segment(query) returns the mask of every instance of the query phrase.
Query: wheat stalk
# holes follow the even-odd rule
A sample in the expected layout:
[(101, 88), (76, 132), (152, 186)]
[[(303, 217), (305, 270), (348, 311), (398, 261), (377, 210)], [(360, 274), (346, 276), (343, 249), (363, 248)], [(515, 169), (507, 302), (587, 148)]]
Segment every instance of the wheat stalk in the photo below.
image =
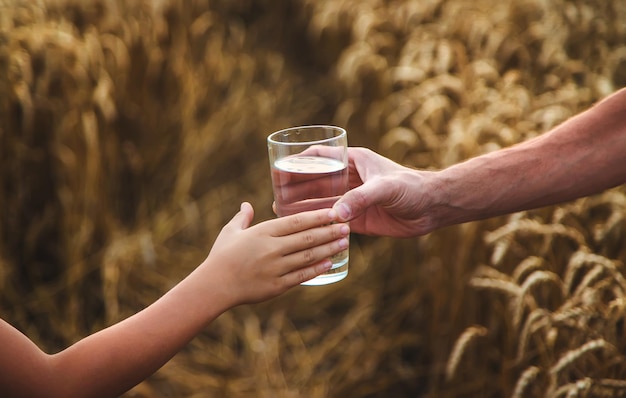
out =
[(549, 395), (557, 398), (563, 396), (567, 398), (573, 398), (581, 396), (586, 396), (586, 393), (591, 389), (592, 383), (591, 378), (583, 378), (571, 383), (566, 384), (558, 388), (554, 393)]
[(520, 232), (543, 235), (556, 235), (568, 237), (582, 247), (586, 245), (584, 237), (579, 231), (561, 224), (544, 224), (536, 220), (530, 219), (521, 219), (509, 224), (507, 224), (489, 233), (485, 236), (485, 240), (489, 245), (506, 236)]
[(562, 396), (571, 397), (587, 396), (596, 398), (604, 397), (608, 398), (623, 397), (626, 393), (626, 382), (622, 380), (608, 379), (593, 379), (587, 376), (586, 378), (580, 379), (572, 383), (565, 384), (556, 390), (553, 396), (558, 397)]
[[(520, 294), (517, 298), (516, 302), (514, 305), (513, 324), (517, 326), (520, 324), (525, 307), (524, 303), (526, 298), (531, 290), (538, 285), (550, 283), (556, 287), (560, 297), (563, 297), (563, 285), (558, 275), (552, 272), (540, 270), (538, 270), (531, 273), (526, 279), (522, 285)], [(529, 302), (534, 306), (536, 302), (534, 298)]]
[(540, 368), (535, 366), (531, 366), (524, 370), (524, 371), (518, 379), (516, 383), (512, 394), (512, 398), (523, 398), (525, 394), (526, 389), (535, 381), (541, 372)]
[[(617, 268), (615, 262), (600, 255), (590, 253), (586, 250), (579, 250), (571, 256), (565, 271), (564, 282), (565, 290), (569, 292), (575, 290), (578, 292), (583, 290), (574, 287), (573, 284), (576, 279), (579, 270), (588, 264), (597, 264), (593, 269), (594, 273), (588, 277), (582, 279), (588, 284), (594, 280), (603, 270), (608, 270), (611, 275), (623, 290), (626, 290), (626, 282), (624, 278)], [(598, 267), (602, 267), (601, 271)]]
[[(519, 343), (517, 349), (517, 361), (521, 362), (526, 354), (528, 343), (538, 330), (542, 330), (551, 326), (551, 320), (550, 313), (546, 310), (542, 308), (538, 308), (533, 310), (532, 310), (526, 319), (519, 335)], [(544, 337), (540, 336), (538, 340), (542, 341)]]
[(469, 344), (478, 337), (486, 336), (488, 331), (484, 326), (470, 326), (464, 330), (464, 331), (456, 341), (446, 364), (445, 373), (447, 380), (451, 380), (455, 375), (457, 369), (461, 359)]
[(541, 269), (545, 262), (541, 257), (535, 256), (531, 256), (526, 258), (521, 262), (518, 265), (514, 270), (512, 275), (512, 279), (518, 284), (523, 283), (523, 279), (528, 274)]
[(615, 347), (602, 338), (590, 341), (575, 349), (570, 350), (560, 357), (556, 364), (549, 369), (550, 374), (555, 375), (561, 372), (582, 357), (591, 352), (599, 350), (609, 352), (615, 352)]
[(500, 291), (514, 297), (518, 297), (522, 291), (518, 285), (512, 282), (509, 276), (491, 267), (480, 265), (476, 270), (473, 277), (469, 280), (469, 285), (476, 288)]
[(500, 264), (508, 250), (514, 240), (511, 236), (506, 236), (494, 243), (494, 245), (492, 254), (490, 259), (492, 264), (496, 265)]
[(572, 294), (573, 297), (580, 295), (582, 291), (588, 288), (593, 289), (592, 283), (602, 276), (605, 270), (603, 266), (598, 264), (593, 267), (590, 271), (586, 273), (580, 283), (576, 286), (576, 290)]

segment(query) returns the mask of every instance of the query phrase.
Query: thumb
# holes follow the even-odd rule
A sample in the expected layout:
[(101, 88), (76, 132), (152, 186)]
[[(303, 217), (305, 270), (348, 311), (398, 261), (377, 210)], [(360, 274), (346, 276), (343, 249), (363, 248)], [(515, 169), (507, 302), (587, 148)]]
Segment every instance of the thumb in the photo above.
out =
[(351, 220), (359, 216), (369, 207), (383, 202), (389, 192), (376, 187), (376, 184), (368, 184), (366, 183), (349, 191), (345, 194), (333, 205), (333, 209), (337, 212), (339, 219), (343, 222)]
[(239, 229), (246, 229), (250, 226), (254, 216), (254, 210), (251, 204), (247, 202), (243, 202), (240, 207), (240, 211), (233, 217), (229, 223), (233, 226)]

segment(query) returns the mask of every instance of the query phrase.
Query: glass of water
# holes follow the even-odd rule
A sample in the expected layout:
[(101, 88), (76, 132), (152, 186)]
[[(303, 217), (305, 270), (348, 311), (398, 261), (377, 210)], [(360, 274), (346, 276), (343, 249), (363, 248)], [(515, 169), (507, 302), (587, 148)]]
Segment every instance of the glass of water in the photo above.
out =
[[(348, 189), (347, 131), (337, 126), (317, 125), (310, 125), (285, 129), (270, 134), (267, 139), (276, 214), (280, 217), (306, 211), (331, 207)], [(348, 275), (349, 248), (331, 257), (332, 267), (329, 271), (311, 280), (304, 282), (303, 285), (324, 285), (340, 281)]]

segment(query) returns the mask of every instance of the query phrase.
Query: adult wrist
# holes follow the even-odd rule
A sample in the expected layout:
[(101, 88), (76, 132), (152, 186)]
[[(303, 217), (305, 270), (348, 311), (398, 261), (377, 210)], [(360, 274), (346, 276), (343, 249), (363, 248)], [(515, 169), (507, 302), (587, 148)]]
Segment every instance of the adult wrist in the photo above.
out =
[(425, 198), (425, 217), (429, 220), (427, 221), (429, 232), (430, 232), (452, 224), (448, 221), (451, 216), (451, 198), (450, 189), (451, 181), (448, 179), (444, 170), (427, 172), (424, 176)]

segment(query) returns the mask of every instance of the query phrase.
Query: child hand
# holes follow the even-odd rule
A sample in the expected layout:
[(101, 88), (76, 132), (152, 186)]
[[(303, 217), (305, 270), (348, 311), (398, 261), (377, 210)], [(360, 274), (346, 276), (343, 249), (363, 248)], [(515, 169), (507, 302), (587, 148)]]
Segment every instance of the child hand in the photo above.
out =
[(208, 279), (216, 281), (215, 288), (223, 292), (228, 303), (234, 306), (239, 304), (259, 302), (272, 298), (301, 283), (329, 270), (331, 265), (329, 258), (347, 248), (349, 228), (344, 223), (329, 224), (336, 220), (336, 213), (330, 209), (324, 209), (301, 213), (269, 220), (250, 227), (255, 211), (249, 203), (242, 203), (241, 209), (223, 229), (217, 238), (209, 255), (201, 266), (211, 270)]

